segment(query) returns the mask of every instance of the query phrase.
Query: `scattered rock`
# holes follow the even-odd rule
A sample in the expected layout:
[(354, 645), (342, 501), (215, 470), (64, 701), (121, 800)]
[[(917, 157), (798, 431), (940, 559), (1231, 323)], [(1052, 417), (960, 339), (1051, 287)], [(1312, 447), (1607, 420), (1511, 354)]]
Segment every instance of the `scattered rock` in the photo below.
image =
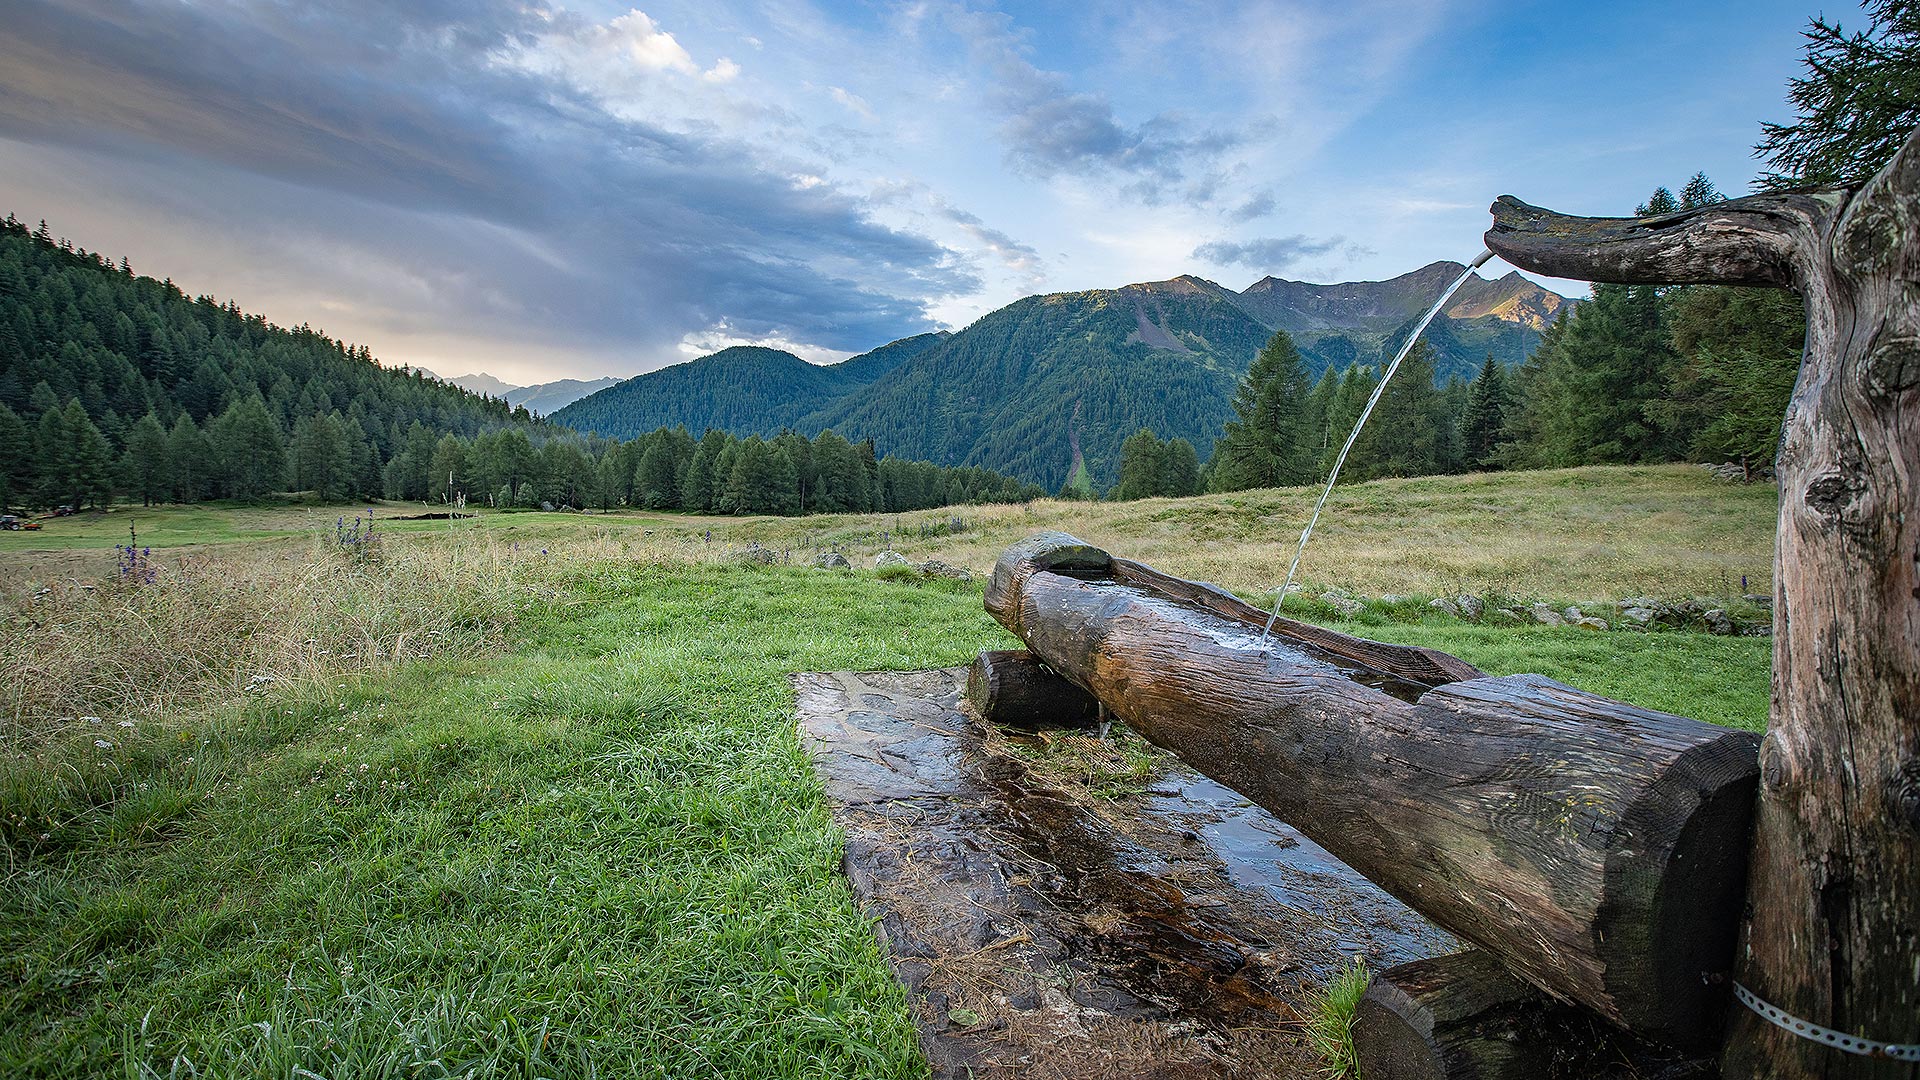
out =
[(1703, 613), (1701, 617), (1702, 622), (1708, 633), (1725, 636), (1730, 636), (1737, 633), (1737, 626), (1723, 609), (1711, 609)]
[(555, 512), (556, 508), (552, 502), (544, 500), (540, 503), (540, 509), (544, 512)]
[(1599, 631), (1606, 631), (1610, 628), (1607, 621), (1594, 617), (1583, 616), (1575, 620), (1571, 620), (1571, 624), (1584, 629)]
[(880, 553), (875, 557), (874, 568), (879, 569), (896, 566), (901, 567), (912, 568), (913, 564), (903, 555), (891, 549)]
[(1538, 623), (1549, 626), (1558, 626), (1563, 625), (1564, 619), (1561, 613), (1555, 611), (1543, 602), (1533, 604), (1530, 610), (1531, 617)]
[(813, 563), (816, 567), (824, 569), (848, 569), (852, 566), (850, 562), (843, 554), (833, 551), (829, 551), (816, 556)]
[(760, 547), (756, 544), (730, 555), (732, 561), (765, 565), (774, 565), (781, 562), (781, 556), (779, 552), (769, 548)]
[(919, 565), (918, 569), (924, 575), (931, 577), (941, 577), (970, 583), (974, 578), (970, 571), (938, 560), (930, 560)]
[(1657, 614), (1656, 610), (1651, 607), (1637, 605), (1623, 609), (1620, 613), (1620, 618), (1625, 621), (1643, 627), (1653, 622)]
[(1320, 599), (1335, 609), (1342, 618), (1351, 618), (1358, 615), (1364, 609), (1364, 605), (1359, 601), (1347, 596), (1342, 590), (1331, 590), (1321, 595)]
[(1585, 616), (1584, 612), (1576, 605), (1568, 605), (1560, 614), (1567, 623), (1576, 623)]
[(1521, 622), (1526, 618), (1519, 610), (1512, 608), (1496, 608), (1491, 611), (1490, 617), (1502, 622)]
[(1389, 594), (1382, 594), (1380, 598), (1381, 603), (1388, 605), (1393, 605), (1402, 603), (1409, 599), (1406, 595), (1387, 593)]
[(1480, 619), (1484, 610), (1484, 604), (1479, 597), (1468, 594), (1461, 594), (1455, 598), (1455, 603), (1459, 606), (1462, 617), (1472, 620)]
[(1428, 606), (1451, 616), (1458, 617), (1462, 615), (1462, 607), (1454, 601), (1444, 597), (1437, 597), (1430, 601)]
[(1742, 599), (1749, 603), (1764, 607), (1770, 608), (1773, 606), (1774, 598), (1771, 594), (1743, 594)]

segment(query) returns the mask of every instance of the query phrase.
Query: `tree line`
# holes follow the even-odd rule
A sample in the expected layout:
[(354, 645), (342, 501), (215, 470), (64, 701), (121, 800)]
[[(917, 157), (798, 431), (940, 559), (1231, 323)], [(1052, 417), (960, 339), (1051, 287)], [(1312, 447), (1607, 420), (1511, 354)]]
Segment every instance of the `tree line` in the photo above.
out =
[(502, 507), (647, 507), (719, 513), (791, 513), (910, 510), (951, 504), (1028, 500), (1042, 493), (996, 472), (877, 457), (871, 441), (853, 444), (829, 431), (809, 440), (789, 431), (768, 439), (662, 429), (627, 442), (582, 435), (422, 374), (381, 368), (365, 347), (352, 347), (303, 326), (289, 331), (205, 296), (189, 300), (174, 284), (134, 275), (130, 266), (53, 239), (44, 222), (32, 231), (9, 215), (0, 225), (0, 507), (104, 506), (121, 497), (146, 503), (258, 498), (276, 492), (309, 492), (320, 499), (387, 498)]

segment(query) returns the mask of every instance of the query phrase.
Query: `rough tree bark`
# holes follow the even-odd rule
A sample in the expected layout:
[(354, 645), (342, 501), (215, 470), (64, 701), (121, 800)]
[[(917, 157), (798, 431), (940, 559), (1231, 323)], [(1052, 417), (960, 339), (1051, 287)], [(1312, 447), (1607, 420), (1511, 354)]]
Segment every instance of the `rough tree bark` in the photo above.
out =
[(1056, 533), (1018, 544), (1002, 557), (987, 588), (986, 608), (1054, 670), (1095, 695), (1139, 734), (1274, 813), (1434, 922), (1496, 954), (1514, 973), (1557, 996), (1586, 1005), (1614, 1022), (1672, 1042), (1713, 1045), (1723, 995), (1700, 981), (1703, 969), (1724, 969), (1733, 949), (1758, 740), (1753, 734), (1625, 705), (1535, 676), (1455, 678), (1480, 672), (1441, 653), (1387, 646), (1311, 627), (1311, 642), (1280, 625), (1271, 644), (1256, 642), (1265, 615), (1194, 583), (1163, 590), (1167, 578)]
[[(1748, 197), (1676, 214), (1635, 220), (1570, 218), (1501, 197), (1487, 246), (1516, 266), (1556, 276), (1624, 283), (1710, 283), (1791, 287), (1804, 299), (1808, 337), (1777, 460), (1781, 505), (1776, 548), (1773, 689), (1752, 849), (1748, 912), (1736, 978), (1759, 996), (1807, 1021), (1884, 1042), (1920, 1043), (1920, 490), (1920, 132), (1913, 134), (1890, 164), (1860, 189)], [(1745, 1009), (1736, 1009), (1722, 1062), (1728, 1077), (1915, 1079), (1920, 1065), (1846, 1054), (1784, 1032)]]

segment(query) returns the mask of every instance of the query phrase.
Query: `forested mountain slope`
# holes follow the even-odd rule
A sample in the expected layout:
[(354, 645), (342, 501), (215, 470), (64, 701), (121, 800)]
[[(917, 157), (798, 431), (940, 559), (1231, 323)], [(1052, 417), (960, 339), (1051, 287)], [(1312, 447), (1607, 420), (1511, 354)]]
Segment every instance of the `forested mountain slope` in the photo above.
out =
[(552, 414), (555, 423), (624, 440), (661, 427), (684, 426), (695, 434), (711, 427), (741, 435), (774, 433), (791, 426), (804, 415), (891, 372), (902, 363), (941, 343), (948, 334), (930, 333), (899, 340), (834, 365), (813, 365), (786, 351), (741, 345), (634, 378), (585, 397)]

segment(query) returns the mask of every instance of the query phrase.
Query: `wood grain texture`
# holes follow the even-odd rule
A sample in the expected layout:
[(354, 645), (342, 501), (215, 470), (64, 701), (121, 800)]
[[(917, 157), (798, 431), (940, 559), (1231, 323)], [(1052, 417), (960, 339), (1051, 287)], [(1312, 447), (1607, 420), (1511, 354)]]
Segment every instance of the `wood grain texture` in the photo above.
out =
[(969, 670), (966, 698), (980, 717), (991, 723), (1032, 732), (1052, 728), (1092, 728), (1099, 722), (1099, 703), (1090, 694), (1046, 667), (1042, 661), (1026, 650), (982, 651)]
[(1508, 967), (1538, 987), (1651, 1035), (1684, 1044), (1712, 1038), (1723, 996), (1702, 984), (1700, 973), (1730, 964), (1756, 764), (1757, 736), (1610, 701), (1534, 675), (1442, 683), (1405, 701), (1289, 638), (1258, 648), (1244, 624), (1138, 584), (1036, 571), (1001, 592), (996, 616), (1053, 669), (1091, 692), (1141, 735), (1276, 814), (1434, 922), (1498, 955)]
[[(1777, 466), (1781, 508), (1776, 546), (1773, 692), (1754, 830), (1751, 884), (1738, 978), (1765, 999), (1817, 1024), (1888, 1042), (1920, 1043), (1920, 490), (1920, 132), (1914, 133), (1891, 162), (1861, 189), (1788, 196), (1760, 196), (1642, 222), (1566, 218), (1503, 198), (1486, 243), (1522, 269), (1599, 281), (1720, 281), (1791, 286), (1804, 298), (1808, 332), (1799, 377), (1789, 404)], [(1915, 1079), (1920, 1066), (1843, 1054), (1792, 1036), (1741, 1009), (1728, 1038), (1724, 1067), (1729, 1077)]]

